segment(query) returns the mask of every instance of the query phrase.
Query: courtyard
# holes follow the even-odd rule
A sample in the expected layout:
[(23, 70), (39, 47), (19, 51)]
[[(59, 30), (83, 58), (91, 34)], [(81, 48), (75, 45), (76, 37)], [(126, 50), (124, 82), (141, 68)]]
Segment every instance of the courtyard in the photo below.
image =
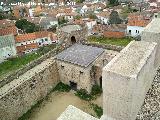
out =
[(66, 108), (70, 105), (72, 105), (80, 109), (85, 112), (94, 116), (97, 117), (96, 114), (93, 109), (91, 104), (93, 103), (97, 105), (102, 107), (102, 95), (98, 97), (97, 98), (97, 99), (91, 101), (87, 101), (83, 100), (76, 96), (74, 95), (75, 91), (71, 90), (70, 92), (58, 92), (58, 91), (50, 93), (44, 100), (34, 107), (22, 117), (18, 120), (56, 120)]
[(104, 37), (100, 36), (102, 37), (94, 36), (89, 36), (88, 38), (88, 42), (91, 43), (102, 44), (106, 44), (120, 46), (126, 46), (134, 39), (132, 38), (127, 37), (125, 38), (108, 38)]

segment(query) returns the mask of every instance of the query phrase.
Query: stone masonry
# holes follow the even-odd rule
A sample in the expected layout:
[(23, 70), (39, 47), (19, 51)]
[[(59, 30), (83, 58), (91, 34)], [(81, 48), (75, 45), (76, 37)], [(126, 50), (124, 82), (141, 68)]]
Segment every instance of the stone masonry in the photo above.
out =
[(142, 41), (153, 42), (159, 43), (158, 44), (158, 46), (156, 56), (155, 62), (156, 70), (157, 70), (160, 65), (160, 23), (159, 25), (160, 21), (160, 18), (155, 18), (157, 19), (153, 19), (146, 27), (142, 33), (141, 38)]
[(144, 101), (145, 96), (147, 92), (151, 86), (151, 84), (155, 75), (154, 68), (155, 70), (154, 63), (156, 51), (156, 43), (142, 42), (137, 42), (133, 41), (125, 48), (114, 58), (112, 60), (108, 65), (104, 67), (102, 75), (103, 83), (103, 102), (104, 114), (105, 118), (107, 118), (113, 120), (135, 120), (138, 113)]
[[(103, 83), (103, 109), (104, 109), (102, 118), (99, 120), (135, 120), (140, 109), (144, 101), (147, 92), (151, 86), (153, 79), (155, 75), (155, 68), (154, 63), (156, 52), (157, 44), (155, 43), (143, 42), (137, 42), (133, 41), (125, 48), (104, 67), (102, 75)], [(91, 116), (87, 115), (81, 111), (77, 111), (77, 108), (70, 106), (62, 113), (62, 115), (56, 120), (66, 120), (67, 117), (68, 119), (69, 120), (84, 120), (81, 116), (85, 116), (85, 120), (91, 120), (97, 118), (91, 118)], [(141, 120), (159, 120), (154, 118), (149, 117), (145, 119), (142, 118)], [(156, 115), (160, 114), (156, 111)]]
[(74, 42), (79, 43), (84, 43), (87, 39), (87, 27), (85, 26), (76, 25), (72, 24), (74, 25), (67, 25), (63, 26), (59, 29), (58, 30), (58, 39), (61, 45), (62, 42), (63, 44), (62, 43), (63, 47), (67, 47), (72, 45), (73, 44), (71, 40), (72, 37), (74, 37), (76, 41)]
[(1, 120), (15, 120), (17, 119), (25, 113), (34, 105), (40, 100), (44, 98), (52, 89), (52, 88), (56, 86), (59, 81), (59, 77), (55, 60), (51, 59), (47, 59), (47, 60), (38, 65), (25, 73), (18, 78), (12, 81), (4, 86), (0, 88), (0, 112)]

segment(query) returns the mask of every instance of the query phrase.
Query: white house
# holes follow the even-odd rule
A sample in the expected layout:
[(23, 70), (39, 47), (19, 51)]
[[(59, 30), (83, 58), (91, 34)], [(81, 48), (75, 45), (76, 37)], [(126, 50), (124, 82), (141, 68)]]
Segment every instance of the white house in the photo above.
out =
[(90, 35), (95, 24), (96, 26), (97, 22), (98, 21), (87, 18), (84, 18), (86, 19), (82, 19), (83, 21), (86, 25), (88, 29), (88, 34)]
[(80, 11), (81, 15), (82, 14), (86, 13), (89, 9), (87, 5), (84, 5)]
[(145, 27), (137, 26), (131, 26), (127, 25), (127, 34), (130, 36), (135, 37), (141, 34)]
[(108, 26), (109, 16), (109, 12), (105, 11), (101, 12), (97, 14), (96, 15), (98, 19), (98, 21), (102, 24), (107, 24)]
[(55, 34), (50, 32), (44, 31), (40, 32), (37, 32), (25, 34), (16, 36), (16, 39), (15, 37), (17, 51), (18, 53), (22, 53), (24, 54), (29, 53), (36, 50), (40, 47), (44, 46), (49, 45), (56, 42), (57, 40)]
[(32, 17), (34, 16), (35, 9), (34, 8), (30, 8), (29, 11), (29, 16)]
[(17, 54), (16, 49), (15, 42), (13, 34), (10, 35), (0, 36), (0, 63), (4, 61), (6, 59), (13, 56), (16, 56), (16, 52)]
[(128, 17), (127, 32), (128, 37), (129, 36), (136, 37), (140, 35), (141, 35), (141, 34), (144, 29), (148, 24), (150, 21), (151, 20), (145, 19), (144, 18), (144, 17), (140, 15), (131, 15)]

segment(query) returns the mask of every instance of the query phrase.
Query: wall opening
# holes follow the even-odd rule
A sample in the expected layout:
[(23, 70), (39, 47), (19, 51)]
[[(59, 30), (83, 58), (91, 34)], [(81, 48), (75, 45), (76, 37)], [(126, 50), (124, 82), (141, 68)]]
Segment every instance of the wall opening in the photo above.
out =
[(71, 88), (71, 89), (76, 90), (77, 90), (77, 83), (70, 81), (69, 80)]
[(76, 42), (75, 36), (72, 36), (71, 39), (71, 43), (73, 44), (77, 43)]
[(100, 86), (102, 89), (102, 75), (99, 79)]

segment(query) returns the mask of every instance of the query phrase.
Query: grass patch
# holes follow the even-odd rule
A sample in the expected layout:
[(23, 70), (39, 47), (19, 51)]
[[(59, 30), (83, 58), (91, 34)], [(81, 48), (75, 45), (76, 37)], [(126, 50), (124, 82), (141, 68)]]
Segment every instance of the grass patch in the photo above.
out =
[(78, 91), (74, 94), (77, 96), (81, 99), (84, 100), (89, 101), (93, 99), (93, 96), (89, 94), (88, 93), (85, 89), (79, 89), (81, 90), (76, 90)]
[(81, 99), (88, 101), (90, 101), (97, 98), (97, 96), (100, 96), (102, 92), (102, 88), (101, 90), (100, 86), (96, 85), (93, 85), (92, 88), (90, 95), (85, 89), (76, 90), (78, 91), (74, 94), (77, 96)]
[(97, 96), (101, 95), (102, 91), (102, 88), (98, 85), (97, 84), (92, 86), (91, 95), (93, 96)]
[(0, 76), (3, 76), (9, 73), (18, 69), (27, 64), (43, 55), (51, 50), (55, 48), (55, 45), (47, 45), (49, 46), (42, 47), (35, 52), (36, 53), (31, 53), (21, 56), (13, 58), (11, 58), (4, 62), (0, 64)]
[(97, 104), (93, 104), (92, 102), (91, 107), (93, 109), (99, 119), (103, 114), (103, 109), (99, 106)]
[(68, 92), (72, 89), (71, 88), (70, 86), (65, 84), (61, 82), (60, 83), (59, 82), (53, 90), (54, 91), (64, 92)]
[(121, 46), (126, 46), (134, 39), (130, 38), (126, 38), (128, 37), (124, 38), (108, 38), (101, 36), (99, 37), (95, 36), (91, 36), (89, 37), (88, 38), (88, 42), (95, 43), (103, 44), (107, 44)]

